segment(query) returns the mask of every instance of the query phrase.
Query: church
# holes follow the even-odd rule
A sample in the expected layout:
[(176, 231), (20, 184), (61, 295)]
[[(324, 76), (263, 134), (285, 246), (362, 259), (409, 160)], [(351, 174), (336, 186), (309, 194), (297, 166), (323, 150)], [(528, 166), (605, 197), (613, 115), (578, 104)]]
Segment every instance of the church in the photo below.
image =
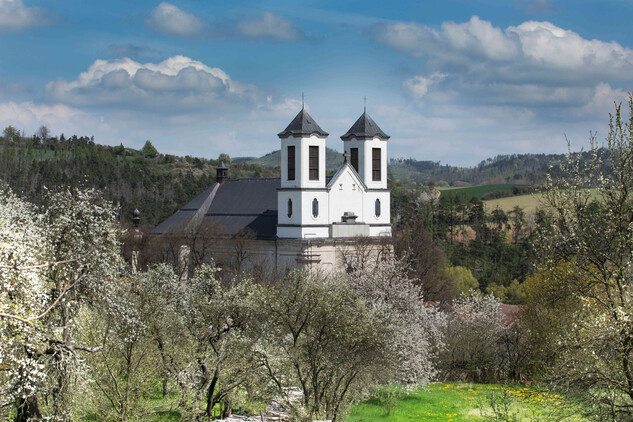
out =
[(303, 107), (286, 128), (278, 134), (281, 145), (281, 178), (249, 178), (232, 180), (223, 162), (217, 168), (216, 183), (183, 207), (153, 230), (152, 234), (163, 239), (181, 239), (185, 236), (207, 240), (206, 250), (218, 262), (230, 262), (240, 258), (240, 267), (280, 270), (292, 268), (315, 268), (328, 271), (349, 269), (391, 253), (390, 192), (387, 186), (387, 142), (389, 138), (365, 111), (341, 138), (344, 146), (344, 164), (331, 176), (326, 175), (326, 140), (329, 134), (322, 129)]

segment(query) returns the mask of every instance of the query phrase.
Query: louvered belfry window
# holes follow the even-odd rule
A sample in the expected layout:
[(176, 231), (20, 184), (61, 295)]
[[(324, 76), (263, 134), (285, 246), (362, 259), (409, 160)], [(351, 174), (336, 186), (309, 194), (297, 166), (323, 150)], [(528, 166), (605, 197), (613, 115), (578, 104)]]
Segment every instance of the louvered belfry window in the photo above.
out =
[(358, 148), (351, 148), (350, 151), (351, 155), (350, 159), (351, 165), (358, 173), (359, 169), (358, 163), (359, 165), (358, 158)]
[(319, 180), (319, 146), (309, 146), (309, 180)]
[(381, 148), (372, 148), (372, 181), (381, 181)]
[(287, 154), (287, 158), (288, 180), (295, 180), (295, 146), (288, 146)]

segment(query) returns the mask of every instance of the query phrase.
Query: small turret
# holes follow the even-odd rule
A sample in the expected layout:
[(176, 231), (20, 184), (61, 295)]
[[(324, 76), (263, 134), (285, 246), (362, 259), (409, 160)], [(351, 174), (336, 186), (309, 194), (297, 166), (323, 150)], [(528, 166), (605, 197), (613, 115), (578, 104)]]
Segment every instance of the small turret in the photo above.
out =
[(222, 161), (216, 169), (216, 182), (221, 184), (222, 183), (228, 178), (228, 169), (223, 161)]
[(140, 223), (140, 211), (137, 209), (136, 208), (133, 212), (133, 216), (132, 220), (134, 227), (139, 227)]

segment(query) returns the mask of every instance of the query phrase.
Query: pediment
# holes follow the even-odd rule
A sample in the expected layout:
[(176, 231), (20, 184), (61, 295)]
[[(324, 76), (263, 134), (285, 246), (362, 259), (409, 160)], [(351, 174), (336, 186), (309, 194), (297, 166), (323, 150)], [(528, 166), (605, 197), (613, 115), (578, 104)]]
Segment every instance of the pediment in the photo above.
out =
[(326, 187), (331, 190), (341, 180), (345, 179), (346, 176), (352, 178), (359, 187), (363, 192), (367, 191), (367, 187), (356, 170), (346, 161), (339, 169), (332, 178)]

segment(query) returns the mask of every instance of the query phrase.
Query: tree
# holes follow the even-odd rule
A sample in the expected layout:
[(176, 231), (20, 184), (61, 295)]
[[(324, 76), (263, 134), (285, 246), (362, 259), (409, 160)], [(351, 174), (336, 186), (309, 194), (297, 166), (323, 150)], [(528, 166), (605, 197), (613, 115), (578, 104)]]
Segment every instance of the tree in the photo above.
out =
[(224, 165), (228, 165), (231, 163), (231, 159), (229, 155), (225, 153), (221, 153), (218, 157), (217, 162), (218, 160), (218, 165), (223, 162), (226, 164)]
[(290, 272), (283, 282), (272, 286), (266, 292), (261, 307), (270, 318), (264, 336), (264, 347), (261, 352), (261, 358), (269, 377), (277, 387), (279, 396), (285, 396), (285, 386), (299, 386), (303, 392), (302, 403), (288, 402), (298, 416), (314, 418), (323, 417), (335, 421), (352, 402), (360, 398), (374, 386), (400, 382), (418, 386), (425, 386), (434, 375), (431, 359), (440, 343), (438, 326), (442, 320), (441, 315), (423, 305), (420, 288), (407, 277), (400, 263), (387, 261), (378, 268), (351, 274), (321, 275), (297, 272)]
[[(611, 419), (631, 419), (633, 412), (633, 294), (631, 288), (633, 277), (633, 232), (631, 224), (633, 220), (633, 121), (624, 121), (620, 106), (616, 106), (615, 114), (610, 118), (610, 129), (605, 145), (600, 145), (592, 136), (590, 149), (583, 162), (581, 154), (568, 154), (562, 178), (554, 181), (549, 178), (544, 202), (552, 214), (538, 228), (538, 245), (542, 258), (539, 272), (551, 283), (564, 286), (580, 306), (572, 312), (570, 324), (558, 340), (555, 351), (555, 358), (548, 379), (556, 384), (575, 387), (589, 398), (594, 406), (608, 413)], [(629, 97), (629, 111), (633, 113), (633, 97)], [(587, 187), (595, 187), (595, 195), (590, 191)]]
[(446, 265), (446, 257), (442, 250), (434, 243), (432, 236), (426, 229), (423, 221), (418, 218), (413, 218), (406, 223), (398, 227), (395, 236), (394, 246), (396, 254), (402, 261), (407, 263), (406, 267), (409, 271), (412, 278), (421, 284), (423, 295), (427, 300), (447, 302), (455, 298), (458, 294), (454, 279), (447, 275), (444, 269)]
[(459, 266), (453, 267), (447, 267), (445, 271), (448, 277), (454, 280), (458, 294), (466, 295), (472, 290), (478, 289), (479, 285), (477, 279), (473, 276), (471, 271), (465, 267)]
[(158, 152), (151, 142), (151, 141), (147, 140), (143, 147), (141, 151), (142, 151), (143, 155), (148, 158), (154, 158), (157, 156)]
[(50, 131), (47, 126), (42, 125), (38, 130), (37, 133), (42, 143), (46, 143), (48, 139), (50, 136)]
[(511, 220), (513, 227), (513, 239), (515, 244), (517, 244), (518, 240), (521, 236), (521, 235), (525, 221), (525, 214), (523, 210), (520, 206), (516, 205), (513, 209), (509, 214), (511, 214)]
[(467, 380), (478, 382), (490, 382), (495, 380), (500, 376), (502, 350), (499, 345), (505, 330), (500, 309), (501, 302), (492, 295), (484, 296), (473, 291), (470, 296), (464, 296), (454, 302), (453, 307), (447, 319), (444, 338), (445, 346), (441, 349), (437, 363), (442, 375), (448, 379)]
[(3, 130), (3, 135), (6, 141), (13, 142), (17, 140), (19, 140), (20, 136), (19, 130), (18, 130), (14, 127), (10, 125)]
[(40, 401), (45, 397), (50, 404), (47, 410), (51, 418), (67, 419), (73, 399), (72, 389), (78, 372), (83, 366), (82, 354), (97, 351), (96, 346), (79, 342), (77, 335), (80, 330), (80, 315), (83, 310), (94, 309), (106, 316), (126, 317), (126, 307), (120, 305), (118, 290), (118, 276), (121, 264), (115, 208), (101, 198), (100, 194), (93, 190), (77, 191), (64, 191), (47, 195), (47, 207), (44, 213), (21, 200), (5, 188), (0, 193), (0, 318), (2, 322), (0, 328), (1, 396), (14, 406), (17, 421), (24, 421), (41, 416)]

